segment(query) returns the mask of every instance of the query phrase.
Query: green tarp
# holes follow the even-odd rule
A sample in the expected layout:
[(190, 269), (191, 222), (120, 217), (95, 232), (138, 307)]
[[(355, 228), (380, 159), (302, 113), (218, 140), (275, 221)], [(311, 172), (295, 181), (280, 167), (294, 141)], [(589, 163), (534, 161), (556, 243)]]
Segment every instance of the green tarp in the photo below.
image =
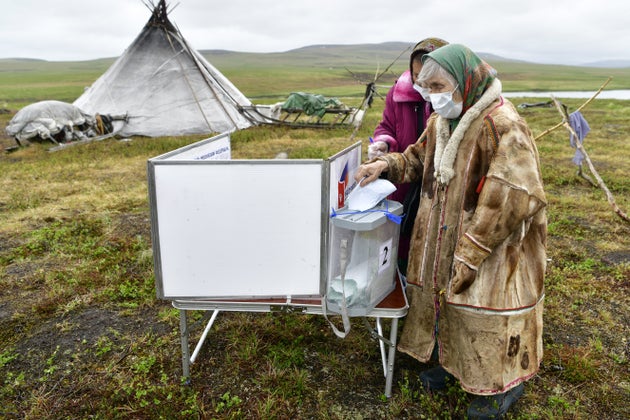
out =
[(327, 98), (322, 95), (299, 92), (295, 92), (290, 94), (286, 101), (282, 105), (282, 110), (289, 111), (300, 110), (304, 112), (308, 115), (315, 115), (321, 118), (325, 113), (327, 108), (345, 108), (344, 104), (336, 98)]

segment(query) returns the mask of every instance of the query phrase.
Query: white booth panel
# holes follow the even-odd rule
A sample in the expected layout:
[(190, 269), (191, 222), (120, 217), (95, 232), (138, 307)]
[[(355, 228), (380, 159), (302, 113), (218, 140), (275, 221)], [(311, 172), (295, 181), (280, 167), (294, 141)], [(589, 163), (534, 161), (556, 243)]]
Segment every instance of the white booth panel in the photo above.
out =
[(153, 177), (152, 198), (154, 251), (160, 253), (156, 256), (158, 291), (161, 298), (204, 297), (240, 297), (317, 295), (321, 294), (322, 234), (322, 193), (323, 161), (221, 161), (186, 163), (150, 161), (149, 177)]

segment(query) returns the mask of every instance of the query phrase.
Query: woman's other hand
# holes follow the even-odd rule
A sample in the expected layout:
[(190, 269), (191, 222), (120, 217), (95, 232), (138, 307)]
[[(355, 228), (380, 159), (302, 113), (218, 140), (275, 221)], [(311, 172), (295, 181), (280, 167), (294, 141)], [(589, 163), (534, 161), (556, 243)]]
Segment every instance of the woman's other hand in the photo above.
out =
[(368, 159), (373, 159), (384, 155), (388, 152), (389, 148), (388, 144), (386, 142), (380, 141), (376, 141), (368, 146), (367, 153)]
[(455, 261), (454, 273), (453, 277), (451, 281), (451, 290), (453, 294), (459, 294), (463, 292), (469, 288), (472, 284), (476, 278), (477, 272), (469, 267), (465, 264), (460, 261)]

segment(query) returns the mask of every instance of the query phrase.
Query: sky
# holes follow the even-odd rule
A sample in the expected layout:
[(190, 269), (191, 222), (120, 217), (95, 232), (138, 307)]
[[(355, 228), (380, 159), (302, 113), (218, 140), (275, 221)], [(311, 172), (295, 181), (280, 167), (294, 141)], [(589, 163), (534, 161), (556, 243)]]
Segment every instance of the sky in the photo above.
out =
[[(462, 43), (477, 52), (490, 53), (507, 58), (535, 62), (573, 65), (608, 60), (630, 60), (630, 0), (407, 0), (279, 0), (271, 1), (249, 0), (168, 0), (170, 20), (178, 27), (191, 46), (197, 50), (220, 49), (244, 52), (281, 52), (310, 45), (379, 43), (393, 41), (414, 43), (434, 35), (453, 43)], [(51, 61), (79, 61), (120, 56), (138, 35), (150, 16), (149, 6), (159, 0), (2, 0), (0, 7), (0, 58), (33, 58)]]

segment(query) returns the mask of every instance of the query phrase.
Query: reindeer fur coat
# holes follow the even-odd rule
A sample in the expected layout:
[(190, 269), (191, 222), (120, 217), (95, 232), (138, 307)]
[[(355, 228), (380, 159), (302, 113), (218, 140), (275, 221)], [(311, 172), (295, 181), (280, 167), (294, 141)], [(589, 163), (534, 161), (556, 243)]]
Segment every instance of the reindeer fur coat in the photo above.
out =
[[(473, 394), (488, 395), (505, 392), (531, 377), (538, 371), (542, 356), (542, 320), (544, 293), (543, 281), (546, 263), (546, 204), (537, 149), (530, 130), (510, 102), (500, 96), (500, 83), (497, 78), (494, 86), (486, 92), (475, 108), (471, 108), (459, 124), (463, 125), (456, 145), (446, 120), (434, 113), (423, 136), (403, 153), (392, 153), (379, 158), (388, 162), (387, 178), (394, 183), (413, 182), (422, 175), (421, 200), (412, 235), (407, 275), (410, 309), (406, 318), (398, 349), (422, 362), (428, 362), (436, 344), (441, 365), (458, 379), (465, 390)], [(477, 272), (470, 287), (457, 294), (451, 289), (457, 261)], [(450, 159), (450, 164), (439, 164)]]

